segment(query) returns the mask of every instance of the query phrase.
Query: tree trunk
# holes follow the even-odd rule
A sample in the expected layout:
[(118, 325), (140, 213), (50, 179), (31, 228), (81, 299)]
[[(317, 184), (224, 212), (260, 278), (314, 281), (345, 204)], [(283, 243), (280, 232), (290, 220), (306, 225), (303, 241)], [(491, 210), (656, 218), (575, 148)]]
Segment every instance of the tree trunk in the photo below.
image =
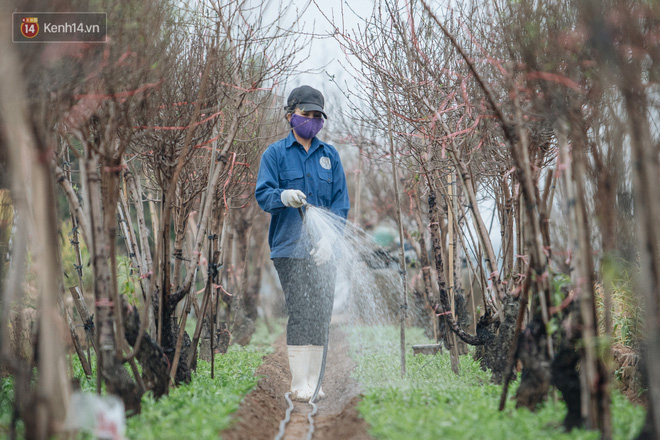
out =
[[(168, 393), (169, 370), (168, 363), (162, 349), (149, 334), (145, 333), (142, 337), (139, 349), (136, 354), (136, 356), (142, 367), (142, 377), (147, 390), (151, 390), (156, 399)], [(121, 303), (125, 319), (124, 325), (126, 340), (131, 346), (135, 347), (141, 324), (139, 312), (134, 308), (128, 305), (127, 301), (122, 296)]]
[[(90, 147), (84, 162), (89, 209), (91, 237), (93, 245), (92, 264), (95, 283), (94, 287), (96, 328), (96, 343), (99, 348), (97, 359), (97, 375), (105, 379), (108, 392), (119, 395), (124, 402), (127, 411), (139, 411), (141, 395), (125, 368), (118, 358), (117, 347), (115, 343), (114, 319), (113, 310), (116, 305), (112, 300), (111, 272), (108, 240), (103, 219), (103, 200), (101, 192), (101, 179), (98, 172), (98, 154)], [(100, 392), (100, 383), (97, 382), (97, 391)]]
[(645, 302), (647, 346), (646, 358), (649, 389), (648, 422), (652, 425), (653, 438), (660, 438), (660, 361), (660, 234), (658, 228), (660, 221), (660, 202), (658, 201), (657, 190), (660, 186), (658, 175), (659, 168), (657, 147), (652, 144), (649, 123), (647, 118), (648, 110), (645, 87), (641, 84), (640, 72), (641, 68), (635, 63), (638, 70), (628, 72), (622, 87), (628, 118), (634, 168), (633, 179), (635, 202), (635, 215), (640, 256), (641, 275), (639, 280)]
[(428, 324), (423, 327), (431, 329), (432, 333), (426, 336), (433, 337), (438, 342), (438, 330), (437, 317), (433, 309), (432, 305), (440, 303), (433, 293), (432, 284), (433, 284), (425, 233), (426, 227), (422, 220), (422, 211), (421, 200), (417, 185), (415, 188), (415, 207), (414, 212), (419, 236), (418, 240), (419, 246), (418, 257), (420, 261), (425, 300), (425, 307), (428, 314)]
[[(32, 247), (40, 267), (37, 276), (39, 292), (39, 359), (38, 395), (33, 407), (22, 409), (34, 412), (33, 426), (28, 426), (28, 434), (35, 434), (34, 438), (47, 439), (63, 420), (66, 412), (70, 390), (66, 375), (63, 350), (57, 329), (64, 326), (58, 313), (57, 300), (61, 283), (61, 267), (58, 248), (55, 200), (53, 188), (53, 176), (47, 159), (49, 144), (46, 139), (38, 137), (33, 118), (39, 117), (28, 112), (26, 87), (20, 72), (21, 64), (9, 40), (8, 29), (4, 27), (0, 33), (0, 48), (3, 55), (2, 72), (2, 81), (0, 85), (0, 113), (2, 121), (3, 142), (7, 142), (12, 169), (13, 181), (23, 188), (31, 188), (20, 201), (24, 203), (23, 221), (34, 224)], [(20, 278), (9, 281), (15, 282), (19, 293), (22, 274)], [(23, 379), (29, 379), (29, 369)], [(8, 353), (3, 345), (3, 355)], [(29, 383), (23, 382), (23, 386), (29, 387)]]
[(449, 336), (450, 332), (448, 322), (448, 318), (454, 318), (451, 315), (451, 306), (448, 298), (443, 257), (444, 252), (440, 232), (440, 215), (435, 192), (431, 189), (429, 193), (428, 203), (430, 226), (430, 231), (432, 243), (432, 251), (437, 277), (437, 282), (439, 289), (439, 295), (438, 302), (432, 305), (435, 313), (438, 317), (438, 333), (439, 339), (443, 340), (447, 348), (451, 348), (452, 345)]

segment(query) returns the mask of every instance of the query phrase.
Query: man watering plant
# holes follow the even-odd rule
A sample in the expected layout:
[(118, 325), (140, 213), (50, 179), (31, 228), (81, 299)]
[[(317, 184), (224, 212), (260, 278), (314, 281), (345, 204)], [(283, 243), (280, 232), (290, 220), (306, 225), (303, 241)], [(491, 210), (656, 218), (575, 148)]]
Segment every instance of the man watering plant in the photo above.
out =
[(349, 209), (349, 202), (345, 174), (337, 151), (333, 146), (320, 140), (316, 137), (327, 117), (324, 111), (324, 98), (321, 92), (309, 86), (301, 86), (291, 92), (287, 101), (286, 118), (292, 129), (287, 137), (269, 146), (262, 156), (256, 186), (256, 199), (260, 207), (271, 214), (269, 241), (271, 255), (283, 289), (288, 314), (287, 335), (288, 356), (292, 379), (291, 389), (294, 399), (306, 401), (312, 397), (318, 383), (323, 354), (323, 347), (327, 342), (333, 303), (336, 272), (332, 234), (323, 234), (312, 238), (303, 232), (303, 206), (323, 207), (345, 220)]

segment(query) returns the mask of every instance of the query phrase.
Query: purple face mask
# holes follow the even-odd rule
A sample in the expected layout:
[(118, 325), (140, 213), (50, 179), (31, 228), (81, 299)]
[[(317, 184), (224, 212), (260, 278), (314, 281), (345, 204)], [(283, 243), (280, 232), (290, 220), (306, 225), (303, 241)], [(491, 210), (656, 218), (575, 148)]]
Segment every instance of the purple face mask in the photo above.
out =
[(299, 136), (304, 139), (311, 139), (316, 136), (323, 126), (324, 122), (323, 118), (309, 118), (295, 114), (291, 114), (290, 125)]

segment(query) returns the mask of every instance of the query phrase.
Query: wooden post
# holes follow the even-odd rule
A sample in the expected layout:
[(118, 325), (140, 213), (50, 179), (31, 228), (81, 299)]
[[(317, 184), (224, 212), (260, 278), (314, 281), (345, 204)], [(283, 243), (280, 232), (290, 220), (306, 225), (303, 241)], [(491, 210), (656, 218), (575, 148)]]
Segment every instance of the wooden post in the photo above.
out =
[(447, 181), (448, 185), (447, 192), (447, 204), (448, 210), (447, 214), (448, 228), (448, 269), (449, 293), (452, 315), (455, 319), (454, 278), (454, 254), (455, 250), (454, 245), (454, 220), (453, 209), (454, 183), (453, 174), (451, 171), (447, 176)]
[[(455, 251), (454, 240), (454, 220), (453, 209), (454, 187), (455, 183), (453, 170), (447, 174), (447, 207), (448, 235), (448, 287), (452, 318), (456, 321), (455, 304), (455, 300), (454, 295), (455, 291), (454, 268), (454, 255)], [(450, 358), (452, 370), (455, 374), (459, 374), (460, 370), (459, 365), (459, 358), (456, 334), (452, 332), (448, 332), (450, 347)]]

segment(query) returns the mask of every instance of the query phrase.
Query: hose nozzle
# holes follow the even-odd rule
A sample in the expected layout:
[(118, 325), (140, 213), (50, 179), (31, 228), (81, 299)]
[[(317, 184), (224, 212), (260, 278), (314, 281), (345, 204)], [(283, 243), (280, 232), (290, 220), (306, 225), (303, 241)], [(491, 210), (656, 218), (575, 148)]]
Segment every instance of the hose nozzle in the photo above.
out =
[(300, 216), (304, 223), (304, 218), (305, 214), (303, 208), (303, 207), (306, 209), (313, 205), (309, 204), (306, 200), (303, 200), (303, 206), (298, 208), (298, 211)]

